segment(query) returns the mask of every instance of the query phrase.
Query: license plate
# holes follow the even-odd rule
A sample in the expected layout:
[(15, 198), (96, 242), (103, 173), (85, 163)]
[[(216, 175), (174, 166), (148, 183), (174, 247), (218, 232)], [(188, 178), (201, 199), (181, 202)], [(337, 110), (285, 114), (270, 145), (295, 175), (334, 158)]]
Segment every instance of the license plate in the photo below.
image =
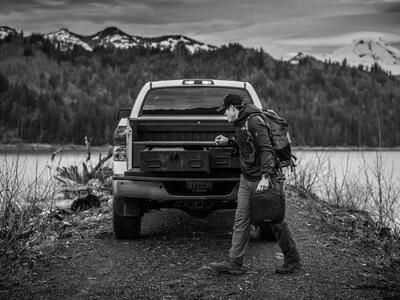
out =
[(193, 192), (206, 192), (212, 190), (213, 186), (213, 182), (201, 181), (188, 181), (187, 184), (187, 189)]

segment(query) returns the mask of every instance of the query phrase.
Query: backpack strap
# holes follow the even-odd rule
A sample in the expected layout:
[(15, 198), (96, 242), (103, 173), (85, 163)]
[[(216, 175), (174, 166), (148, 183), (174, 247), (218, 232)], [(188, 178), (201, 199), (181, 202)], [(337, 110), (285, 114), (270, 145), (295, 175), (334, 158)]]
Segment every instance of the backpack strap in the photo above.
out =
[[(248, 123), (251, 118), (255, 116), (259, 118), (263, 125), (267, 128), (274, 155), (278, 165), (277, 170), (281, 172), (283, 175), (282, 170), (281, 163), (277, 155), (276, 151), (276, 147), (272, 134), (271, 129), (267, 121), (261, 116), (261, 114), (265, 114), (269, 117), (273, 118), (280, 123), (281, 126), (287, 128), (288, 124), (285, 120), (278, 116), (276, 112), (272, 110), (265, 110), (267, 111), (262, 111), (259, 113), (254, 113), (248, 116), (245, 122), (245, 126), (244, 126), (248, 137), (247, 141), (250, 142), (250, 140), (254, 140), (254, 138), (250, 132)], [(292, 154), (291, 153), (290, 165), (292, 172), (293, 172), (296, 166), (295, 162), (298, 158)], [(287, 132), (287, 137), (290, 144), (290, 136)]]
[[(276, 147), (273, 139), (272, 136), (271, 130), (268, 124), (261, 115), (262, 113), (262, 112), (259, 114), (252, 114), (249, 116), (247, 118), (245, 122), (245, 127), (248, 137), (248, 142), (250, 139), (254, 139), (249, 129), (248, 122), (252, 117), (256, 116), (263, 124), (267, 129), (271, 144), (274, 151), (275, 153), (276, 151)], [(276, 157), (276, 154), (275, 155)]]
[(261, 115), (262, 111), (260, 114), (252, 114), (249, 116), (247, 118), (245, 122), (245, 129), (248, 136), (248, 137), (247, 141), (250, 142), (250, 140), (254, 140), (254, 138), (251, 133), (249, 129), (248, 123), (251, 118), (255, 116), (261, 121), (266, 128), (268, 132), (268, 136), (269, 136), (274, 155), (278, 165), (278, 170), (281, 170), (280, 163), (280, 162), (276, 153), (276, 147), (273, 139), (272, 136), (270, 128), (268, 124), (269, 123), (265, 121)]
[(248, 142), (250, 139), (254, 139), (254, 138), (251, 133), (249, 129), (249, 127), (248, 123), (251, 118), (255, 116), (263, 123), (263, 125), (267, 126), (269, 136), (272, 142), (270, 130), (268, 125), (265, 121), (261, 116), (260, 114), (250, 114), (252, 115), (248, 116), (245, 122), (245, 129), (248, 136)]

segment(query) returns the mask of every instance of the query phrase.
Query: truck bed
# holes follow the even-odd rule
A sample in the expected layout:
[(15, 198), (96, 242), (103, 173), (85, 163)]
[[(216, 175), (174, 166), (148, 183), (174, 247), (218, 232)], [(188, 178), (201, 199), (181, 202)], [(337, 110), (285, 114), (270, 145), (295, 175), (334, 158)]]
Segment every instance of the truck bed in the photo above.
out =
[(215, 137), (220, 134), (229, 137), (234, 136), (234, 128), (223, 119), (198, 119), (194, 117), (188, 118), (165, 118), (160, 120), (152, 118), (142, 118), (138, 120), (131, 120), (130, 125), (132, 129), (132, 169), (139, 168), (141, 172), (165, 172), (169, 173), (178, 172), (199, 172), (208, 173), (211, 178), (215, 170), (228, 169), (237, 173), (239, 172), (239, 165), (238, 156), (235, 148), (224, 146), (216, 146), (214, 142)]

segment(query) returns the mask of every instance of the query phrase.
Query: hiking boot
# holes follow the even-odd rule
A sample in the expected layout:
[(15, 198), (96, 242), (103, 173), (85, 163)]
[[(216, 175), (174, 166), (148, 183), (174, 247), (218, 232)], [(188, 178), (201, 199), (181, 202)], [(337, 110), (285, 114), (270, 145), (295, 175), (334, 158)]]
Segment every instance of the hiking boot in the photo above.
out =
[(215, 262), (209, 264), (209, 268), (213, 271), (217, 273), (225, 273), (233, 275), (240, 275), (244, 273), (244, 271), (241, 265), (232, 261), (228, 260), (219, 263)]
[(301, 269), (301, 262), (296, 262), (288, 264), (284, 264), (281, 266), (276, 268), (276, 273), (281, 274), (291, 274), (295, 272), (297, 270)]

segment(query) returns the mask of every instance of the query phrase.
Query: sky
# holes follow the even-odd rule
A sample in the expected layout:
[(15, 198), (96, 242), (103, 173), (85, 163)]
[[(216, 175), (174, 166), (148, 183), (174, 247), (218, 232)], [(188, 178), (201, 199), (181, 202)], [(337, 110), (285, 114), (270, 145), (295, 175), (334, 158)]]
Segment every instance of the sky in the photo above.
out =
[(286, 57), (301, 51), (310, 54), (330, 53), (341, 46), (350, 45), (353, 39), (369, 37), (380, 38), (387, 44), (400, 48), (400, 0), (0, 0), (0, 26), (4, 25), (23, 31), (27, 34), (34, 32), (46, 33), (56, 31), (62, 28), (67, 28), (73, 32), (84, 35), (94, 34), (108, 26), (116, 26), (128, 34), (149, 37), (173, 34), (182, 34), (202, 42), (218, 46), (235, 42), (247, 47), (260, 48), (275, 57)]

